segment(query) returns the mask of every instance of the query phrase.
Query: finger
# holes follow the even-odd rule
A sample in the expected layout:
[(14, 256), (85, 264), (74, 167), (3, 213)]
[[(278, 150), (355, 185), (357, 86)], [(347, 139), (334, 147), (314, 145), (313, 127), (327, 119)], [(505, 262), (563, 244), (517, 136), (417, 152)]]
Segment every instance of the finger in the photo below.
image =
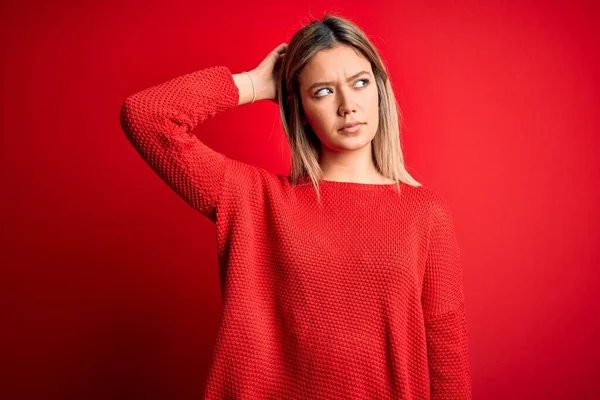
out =
[(286, 43), (282, 43), (274, 50), (278, 53), (286, 52), (285, 51), (288, 46)]

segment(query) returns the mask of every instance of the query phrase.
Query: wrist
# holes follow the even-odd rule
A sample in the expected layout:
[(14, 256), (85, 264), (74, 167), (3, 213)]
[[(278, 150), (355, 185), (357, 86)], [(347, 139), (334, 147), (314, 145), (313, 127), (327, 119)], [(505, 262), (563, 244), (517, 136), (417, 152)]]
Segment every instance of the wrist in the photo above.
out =
[(253, 83), (253, 85), (255, 93), (255, 98), (254, 102), (264, 99), (262, 85), (260, 77), (257, 71), (254, 69), (255, 70), (247, 71), (247, 73), (251, 79), (251, 87)]
[(251, 103), (253, 98), (255, 103), (258, 99), (258, 88), (256, 84), (256, 79), (254, 75), (250, 77), (247, 75), (251, 72), (245, 72), (245, 71), (233, 75), (233, 79), (238, 88), (239, 92), (239, 98), (238, 105), (242, 105)]

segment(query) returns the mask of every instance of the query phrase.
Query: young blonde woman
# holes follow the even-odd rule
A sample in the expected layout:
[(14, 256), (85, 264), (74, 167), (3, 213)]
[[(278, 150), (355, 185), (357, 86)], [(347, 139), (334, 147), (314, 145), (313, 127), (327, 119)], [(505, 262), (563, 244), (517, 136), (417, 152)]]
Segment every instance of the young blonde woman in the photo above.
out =
[[(184, 75), (129, 96), (121, 108), (121, 125), (128, 139), (151, 168), (186, 202), (215, 223), (223, 308), (213, 359), (204, 391), (204, 399), (471, 399), (471, 377), (461, 259), (449, 206), (442, 196), (418, 183), (405, 169), (400, 143), (400, 118), (387, 72), (374, 46), (357, 26), (343, 17), (327, 16), (300, 29), (289, 43), (276, 47), (254, 70), (233, 74), (226, 66), (211, 67)], [(263, 99), (278, 103), (283, 127), (292, 151), (291, 172), (287, 177), (235, 160), (207, 147), (191, 131), (199, 124), (218, 113)]]

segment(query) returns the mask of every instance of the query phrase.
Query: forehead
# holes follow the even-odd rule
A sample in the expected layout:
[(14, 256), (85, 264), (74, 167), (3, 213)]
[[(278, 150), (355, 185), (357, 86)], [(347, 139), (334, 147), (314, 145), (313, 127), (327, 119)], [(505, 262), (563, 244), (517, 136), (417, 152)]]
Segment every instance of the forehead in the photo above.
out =
[(311, 58), (300, 73), (298, 77), (300, 85), (304, 87), (316, 81), (331, 81), (351, 76), (362, 70), (372, 72), (370, 62), (357, 50), (349, 46), (343, 45), (339, 45), (334, 48), (320, 51)]

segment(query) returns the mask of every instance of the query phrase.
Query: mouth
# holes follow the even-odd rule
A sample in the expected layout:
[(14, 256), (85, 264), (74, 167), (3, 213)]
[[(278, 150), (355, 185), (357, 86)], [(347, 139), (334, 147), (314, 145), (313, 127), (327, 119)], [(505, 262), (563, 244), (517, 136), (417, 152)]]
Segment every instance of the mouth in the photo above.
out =
[(344, 132), (355, 132), (359, 130), (365, 124), (363, 123), (355, 123), (357, 124), (350, 125), (343, 128), (339, 129), (339, 131)]

